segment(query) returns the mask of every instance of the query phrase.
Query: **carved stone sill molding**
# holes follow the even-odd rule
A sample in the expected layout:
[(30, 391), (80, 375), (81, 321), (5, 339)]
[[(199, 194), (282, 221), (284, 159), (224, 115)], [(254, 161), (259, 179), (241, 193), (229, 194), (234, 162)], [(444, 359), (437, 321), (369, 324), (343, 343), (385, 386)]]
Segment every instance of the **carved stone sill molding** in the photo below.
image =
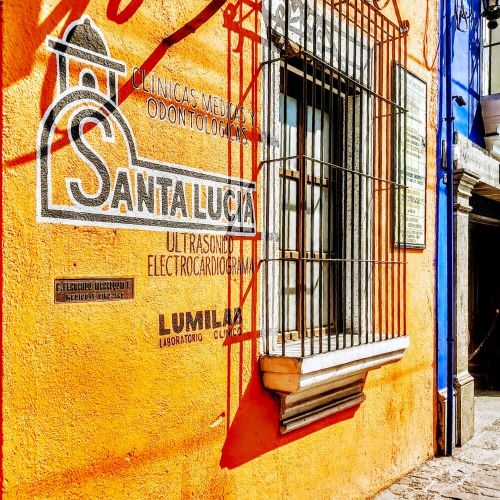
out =
[(373, 343), (306, 357), (286, 357), (274, 355), (261, 356), (260, 363), (265, 387), (277, 393), (280, 398), (280, 425), (281, 433), (286, 433), (318, 420), (355, 406), (364, 401), (365, 397), (363, 390), (368, 371), (400, 360), (409, 344), (409, 338), (405, 336)]

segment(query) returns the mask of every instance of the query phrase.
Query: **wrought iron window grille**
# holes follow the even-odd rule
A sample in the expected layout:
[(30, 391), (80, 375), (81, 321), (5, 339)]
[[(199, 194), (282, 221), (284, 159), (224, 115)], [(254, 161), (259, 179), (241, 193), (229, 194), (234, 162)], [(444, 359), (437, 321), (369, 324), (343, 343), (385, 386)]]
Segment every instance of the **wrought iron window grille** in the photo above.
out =
[(394, 241), (403, 241), (406, 228), (406, 82), (405, 77), (407, 24), (400, 26), (390, 21), (370, 2), (363, 0), (325, 1), (268, 0), (264, 10), (264, 122), (265, 138), (263, 168), (264, 211), (263, 278), (263, 326), (266, 354), (303, 357), (406, 335), (406, 245)]

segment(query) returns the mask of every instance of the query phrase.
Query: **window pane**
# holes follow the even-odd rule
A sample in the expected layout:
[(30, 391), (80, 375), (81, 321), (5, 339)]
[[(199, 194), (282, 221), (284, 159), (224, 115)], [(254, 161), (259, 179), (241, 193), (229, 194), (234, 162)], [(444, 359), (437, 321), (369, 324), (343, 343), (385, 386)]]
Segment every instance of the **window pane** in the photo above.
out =
[(491, 47), (491, 64), (490, 68), (491, 88), (491, 94), (495, 94), (500, 93), (500, 45), (498, 46)]
[[(279, 278), (280, 302), (279, 306), (280, 314), (279, 318), (278, 331), (282, 332), (282, 306), (281, 302), (282, 292), (282, 288), (284, 285), (285, 297), (285, 332), (292, 332), (297, 330), (297, 263), (294, 261), (284, 261), (280, 263)], [(284, 283), (282, 280), (282, 274), (284, 268)]]
[(286, 250), (297, 250), (297, 231), (298, 233), (297, 222), (298, 195), (297, 188), (298, 184), (296, 180), (286, 178), (285, 221), (283, 228), (283, 214), (282, 210), (283, 198), (283, 194), (282, 190), (283, 184), (283, 176), (280, 179), (280, 196), (279, 200), (280, 210), (280, 216), (279, 223), (281, 228), (280, 233), (280, 248)]
[(482, 95), (489, 95), (489, 84), (490, 80), (489, 73), (489, 59), (490, 49), (486, 47), (483, 51), (482, 70)]
[(490, 44), (491, 36), (491, 31), (487, 26), (487, 21), (483, 17), (482, 22), (482, 40), (483, 46), (488, 45)]
[[(326, 162), (330, 162), (330, 123), (329, 116), (326, 112), (321, 113), (321, 110), (308, 105), (307, 110), (307, 122), (306, 145), (305, 152), (307, 156)], [(329, 169), (324, 165), (322, 170), (319, 162), (313, 165), (309, 163), (307, 173), (310, 175), (313, 167), (315, 176), (321, 175), (325, 177), (329, 176)]]
[(500, 41), (500, 29), (496, 28), (498, 29), (488, 30), (490, 29), (486, 27), (486, 28), (490, 33), (490, 43), (494, 44), (495, 43), (499, 43)]
[[(326, 327), (328, 322), (328, 309), (334, 302), (333, 293), (330, 293), (330, 305), (328, 302), (328, 264), (325, 262), (306, 262), (306, 309), (305, 313), (306, 325), (306, 330), (310, 331), (311, 325), (311, 288), (313, 291), (313, 318), (314, 328)], [(333, 307), (330, 314), (330, 319), (333, 324)], [(322, 276), (320, 280), (320, 271), (322, 268)], [(311, 282), (311, 270), (313, 273), (313, 278)], [(333, 287), (333, 280), (331, 276), (331, 284)], [(320, 324), (320, 313), (322, 320)]]
[[(282, 157), (297, 156), (297, 142), (298, 138), (297, 133), (297, 101), (294, 97), (287, 96), (286, 101), (286, 125), (284, 125), (285, 119), (285, 99), (283, 94), (280, 94), (280, 116), (281, 132), (280, 155)], [(283, 167), (290, 170), (297, 170), (297, 159), (293, 159), (288, 161)]]
[[(313, 190), (314, 201), (311, 205), (311, 184), (306, 184), (306, 198), (307, 202), (306, 213), (306, 240), (305, 252), (311, 252), (311, 233), (313, 238), (313, 252), (328, 252), (328, 186), (324, 186), (314, 185)], [(313, 225), (311, 232), (311, 210)], [(320, 193), (323, 198), (320, 203)], [(322, 242), (320, 242), (320, 233), (322, 236)], [(333, 248), (332, 237), (330, 243)], [(333, 226), (333, 219), (331, 224)]]

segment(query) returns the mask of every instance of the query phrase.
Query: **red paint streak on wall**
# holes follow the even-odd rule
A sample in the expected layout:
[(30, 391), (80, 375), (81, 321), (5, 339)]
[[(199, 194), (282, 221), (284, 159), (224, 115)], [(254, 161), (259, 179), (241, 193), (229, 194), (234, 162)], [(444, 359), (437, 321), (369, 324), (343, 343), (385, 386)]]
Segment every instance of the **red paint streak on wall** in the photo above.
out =
[[(225, 4), (227, 0), (212, 0), (205, 8), (186, 24), (172, 34), (162, 40), (140, 67), (144, 71), (146, 75), (150, 73), (163, 57), (169, 48), (178, 43), (194, 32), (211, 18)], [(52, 98), (53, 92), (55, 85), (55, 71), (48, 70), (42, 88), (42, 105), (41, 116), (48, 106)], [(32, 161), (36, 158), (36, 150), (11, 160), (5, 163), (5, 167), (11, 168), (27, 162)], [(131, 77), (128, 81), (123, 84), (119, 89), (119, 103), (122, 103), (134, 90)], [(76, 10), (72, 10), (63, 32), (69, 23), (78, 18), (82, 15), (85, 8), (88, 4), (88, 0), (79, 4), (78, 13)], [(124, 18), (125, 12), (130, 17), (132, 4), (138, 8), (137, 2), (130, 3), (119, 15), (116, 10), (119, 4), (115, 1), (112, 13), (120, 19)], [(66, 134), (63, 137), (53, 142), (51, 150), (56, 151), (68, 145), (69, 141)], [(49, 31), (45, 30), (40, 35), (43, 40)], [(40, 44), (40, 40), (36, 40), (37, 46)], [(53, 59), (55, 65), (55, 56)]]
[[(58, 25), (62, 20), (66, 18), (62, 31), (63, 32), (72, 21), (81, 17), (91, 0), (61, 0), (45, 19), (38, 25), (38, 19), (40, 18), (41, 6), (41, 1), (30, 1), (30, 6), (23, 11), (23, 24), (24, 30), (13, 30), (9, 32), (9, 37), (12, 41), (12, 46), (18, 46), (23, 47), (22, 60), (19, 59), (20, 54), (16, 51), (16, 64), (10, 64), (6, 79), (2, 81), (2, 88), (10, 86), (29, 75), (32, 71), (34, 64), (38, 47), (45, 41), (46, 36), (50, 34)], [(51, 99), (52, 93), (49, 97), (49, 103)]]
[(130, 19), (142, 4), (144, 0), (131, 0), (129, 4), (120, 12), (117, 11), (120, 5), (120, 0), (110, 0), (108, 4), (107, 11), (107, 16), (110, 20), (114, 21), (118, 24), (122, 24)]

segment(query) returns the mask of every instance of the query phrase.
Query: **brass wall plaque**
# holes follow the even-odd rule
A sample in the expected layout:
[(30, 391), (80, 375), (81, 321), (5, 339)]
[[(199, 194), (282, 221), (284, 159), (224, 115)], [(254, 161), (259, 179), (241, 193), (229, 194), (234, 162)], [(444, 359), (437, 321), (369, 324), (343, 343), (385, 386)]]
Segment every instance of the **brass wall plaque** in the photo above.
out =
[(75, 278), (73, 279), (55, 279), (54, 284), (54, 293), (55, 303), (82, 302), (99, 302), (134, 299), (134, 278)]

